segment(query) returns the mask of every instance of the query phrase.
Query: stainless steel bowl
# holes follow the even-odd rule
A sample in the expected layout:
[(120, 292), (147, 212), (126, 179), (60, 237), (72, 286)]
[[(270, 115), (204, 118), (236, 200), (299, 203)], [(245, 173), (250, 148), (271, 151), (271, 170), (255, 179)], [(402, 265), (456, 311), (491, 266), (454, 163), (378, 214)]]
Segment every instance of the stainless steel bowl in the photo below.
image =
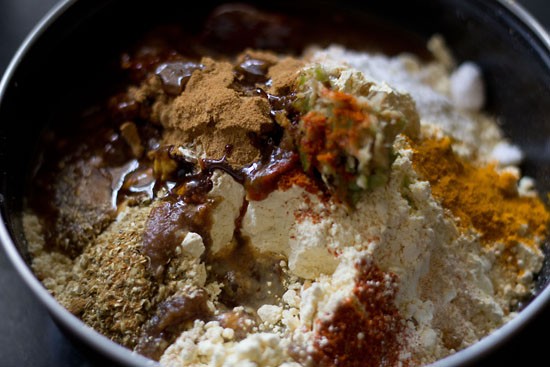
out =
[[(103, 72), (107, 61), (117, 55), (121, 43), (137, 31), (162, 20), (181, 20), (192, 23), (220, 1), (205, 0), (191, 8), (183, 1), (66, 0), (53, 9), (28, 36), (13, 59), (0, 84), (0, 204), (2, 219), (0, 223), (0, 239), (6, 253), (25, 282), (61, 328), (76, 342), (103, 361), (129, 366), (151, 366), (156, 364), (114, 343), (85, 325), (61, 306), (45, 289), (31, 271), (21, 224), (21, 213), (24, 189), (37, 138), (44, 124), (49, 122), (50, 112), (54, 107), (69, 101), (68, 96), (84, 96), (86, 86)], [(512, 1), (459, 0), (403, 1), (367, 2), (361, 5), (350, 0), (335, 1), (278, 1), (268, 5), (259, 1), (251, 3), (306, 15), (324, 8), (333, 13), (341, 11), (352, 12), (359, 23), (366, 13), (384, 19), (425, 38), (437, 32), (443, 34), (458, 60), (473, 60), (481, 66), (486, 76), (488, 96), (488, 110), (499, 118), (508, 137), (526, 152), (526, 163), (521, 167), (524, 173), (536, 179), (539, 191), (550, 192), (550, 116), (547, 112), (550, 101), (550, 38), (538, 23), (524, 10)], [(461, 366), (480, 362), (484, 356), (494, 353), (519, 334), (526, 326), (537, 322), (543, 313), (550, 313), (550, 261), (547, 260), (537, 282), (537, 296), (526, 304), (518, 316), (494, 333), (472, 346), (438, 362), (434, 366)], [(547, 244), (544, 252), (550, 253)]]

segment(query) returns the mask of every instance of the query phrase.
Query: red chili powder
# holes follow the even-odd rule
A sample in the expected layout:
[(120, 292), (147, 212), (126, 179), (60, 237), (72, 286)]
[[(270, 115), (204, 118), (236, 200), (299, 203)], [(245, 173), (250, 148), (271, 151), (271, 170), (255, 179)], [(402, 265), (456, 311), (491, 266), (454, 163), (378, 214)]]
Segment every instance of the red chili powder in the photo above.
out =
[[(356, 264), (357, 274), (353, 294), (342, 302), (331, 317), (327, 320), (319, 320), (317, 326), (317, 332), (314, 343), (315, 351), (312, 356), (313, 360), (320, 366), (357, 367), (368, 367), (395, 366), (399, 360), (400, 344), (399, 336), (404, 333), (404, 322), (397, 309), (394, 302), (397, 291), (397, 278), (395, 274), (382, 271), (368, 260), (363, 259)], [(407, 365), (407, 361), (401, 361), (403, 365)]]

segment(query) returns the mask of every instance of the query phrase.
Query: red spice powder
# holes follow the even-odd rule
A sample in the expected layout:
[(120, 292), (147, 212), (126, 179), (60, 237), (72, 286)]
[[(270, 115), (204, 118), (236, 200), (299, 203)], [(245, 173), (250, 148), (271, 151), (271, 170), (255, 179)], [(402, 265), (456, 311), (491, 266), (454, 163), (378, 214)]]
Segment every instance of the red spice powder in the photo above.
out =
[[(318, 160), (318, 155), (325, 153), (330, 153), (325, 150), (327, 130), (327, 117), (322, 114), (315, 111), (311, 111), (302, 117), (303, 129), (304, 134), (299, 142), (299, 147), (301, 154), (302, 164), (305, 171), (311, 172), (313, 168), (317, 166)], [(326, 156), (325, 161), (328, 159)]]
[[(395, 366), (399, 360), (400, 342), (398, 337), (404, 333), (404, 322), (397, 309), (394, 302), (397, 291), (397, 278), (395, 274), (382, 271), (368, 260), (363, 259), (356, 264), (358, 274), (355, 280), (356, 284), (352, 295), (341, 303), (329, 320), (318, 320), (316, 337), (314, 343), (315, 351), (312, 356), (313, 360), (320, 366), (357, 367), (368, 367)], [(403, 365), (407, 365), (407, 361), (400, 361)]]
[(288, 190), (294, 185), (301, 187), (308, 192), (312, 194), (319, 194), (322, 190), (320, 185), (314, 180), (309, 176), (305, 174), (301, 168), (296, 168), (288, 172), (287, 172), (279, 178), (278, 185), (278, 189), (284, 191)]
[(304, 221), (308, 217), (314, 224), (320, 223), (324, 215), (326, 215), (326, 211), (321, 213), (310, 209), (312, 205), (310, 197), (306, 195), (303, 195), (303, 200), (306, 205), (307, 209), (300, 209), (294, 212), (295, 221), (299, 223)]
[[(330, 199), (330, 195), (322, 185), (314, 179), (303, 172), (299, 167), (286, 173), (279, 178), (278, 185), (278, 189), (282, 191), (288, 190), (294, 185), (299, 186), (309, 193), (317, 196), (321, 202), (326, 202)], [(294, 215), (296, 222), (301, 222), (306, 218), (311, 218), (314, 223), (319, 223), (323, 216), (327, 212), (321, 213), (308, 209), (296, 211)], [(312, 203), (310, 197), (306, 195), (303, 195), (304, 202), (308, 208), (312, 208)]]
[(320, 200), (322, 202), (326, 203), (331, 199), (331, 195), (324, 184), (318, 180), (306, 174), (302, 169), (298, 167), (287, 172), (280, 176), (279, 179), (277, 188), (282, 191), (285, 191), (289, 189), (294, 185), (298, 186), (302, 188), (307, 192), (311, 194), (316, 195)]
[(324, 90), (323, 95), (331, 100), (334, 104), (334, 108), (332, 112), (334, 117), (330, 119), (332, 123), (327, 138), (328, 148), (337, 151), (341, 149), (351, 149), (357, 153), (357, 149), (362, 147), (362, 140), (365, 134), (371, 126), (371, 118), (368, 114), (364, 113), (355, 96), (342, 92), (328, 90)]
[(356, 163), (360, 150), (365, 147), (366, 142), (375, 139), (371, 122), (372, 116), (366, 103), (360, 104), (355, 96), (342, 92), (323, 89), (321, 93), (322, 101), (322, 108), (309, 111), (300, 117), (300, 135), (297, 142), (301, 162), (305, 172), (309, 174), (316, 172), (323, 174), (332, 188), (334, 196), (340, 200), (352, 204), (357, 200), (355, 193), (359, 190), (357, 186), (357, 180), (360, 173)]

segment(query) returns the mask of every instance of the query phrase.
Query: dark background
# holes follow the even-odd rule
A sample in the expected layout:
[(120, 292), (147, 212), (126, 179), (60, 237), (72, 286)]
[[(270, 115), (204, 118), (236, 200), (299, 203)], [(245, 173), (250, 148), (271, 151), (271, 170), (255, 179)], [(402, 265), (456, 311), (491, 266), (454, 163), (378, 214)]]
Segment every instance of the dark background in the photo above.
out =
[[(0, 367), (24, 366), (95, 367), (63, 334), (52, 321), (44, 307), (39, 303), (20, 279), (2, 250), (0, 250)], [(22, 41), (39, 20), (56, 4), (58, 0), (0, 0), (0, 74), (2, 74)], [(546, 342), (550, 327), (550, 308), (534, 322), (529, 325), (516, 337), (502, 348), (482, 361), (478, 366), (490, 366), (518, 364), (524, 366), (538, 366), (549, 365), (548, 349), (550, 344)], [(550, 30), (550, 0), (522, 0), (518, 1), (546, 28)]]

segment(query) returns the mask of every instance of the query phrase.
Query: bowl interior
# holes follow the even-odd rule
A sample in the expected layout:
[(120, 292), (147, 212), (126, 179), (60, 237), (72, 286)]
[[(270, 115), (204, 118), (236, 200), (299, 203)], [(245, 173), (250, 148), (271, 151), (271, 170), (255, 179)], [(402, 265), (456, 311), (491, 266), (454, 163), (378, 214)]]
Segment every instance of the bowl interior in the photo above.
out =
[[(443, 35), (458, 61), (473, 60), (482, 67), (487, 85), (487, 110), (498, 118), (507, 137), (523, 149), (526, 159), (521, 168), (523, 173), (534, 178), (541, 193), (550, 192), (550, 126), (547, 108), (550, 98), (550, 55), (547, 42), (503, 3), (478, 0), (437, 0), (420, 2), (400, 1), (373, 2), (335, 1), (284, 1), (266, 3), (249, 2), (263, 9), (287, 12), (301, 18), (312, 18), (314, 12), (324, 9), (318, 17), (328, 17), (333, 23), (320, 22), (314, 32), (335, 41), (348, 23), (360, 30), (352, 46), (389, 37), (392, 43), (388, 47), (389, 52), (418, 49), (418, 41), (423, 42), (436, 32)], [(205, 0), (190, 6), (187, 2), (162, 0), (153, 2), (122, 0), (82, 0), (71, 2), (36, 33), (7, 76), (0, 105), (0, 191), (4, 199), (0, 201), (3, 220), (14, 244), (25, 260), (29, 261), (20, 221), (25, 185), (31, 170), (38, 136), (46, 124), (55, 124), (58, 112), (96, 97), (108, 82), (117, 79), (113, 72), (113, 62), (117, 62), (121, 48), (153, 25), (168, 22), (183, 24), (191, 30), (198, 29), (211, 9), (221, 2)], [(542, 290), (547, 286), (550, 275), (550, 262), (546, 261), (537, 282), (537, 289)], [(407, 39), (389, 35), (393, 26), (406, 30)], [(339, 13), (348, 14), (343, 18), (333, 16)], [(388, 29), (383, 24), (393, 24)]]

